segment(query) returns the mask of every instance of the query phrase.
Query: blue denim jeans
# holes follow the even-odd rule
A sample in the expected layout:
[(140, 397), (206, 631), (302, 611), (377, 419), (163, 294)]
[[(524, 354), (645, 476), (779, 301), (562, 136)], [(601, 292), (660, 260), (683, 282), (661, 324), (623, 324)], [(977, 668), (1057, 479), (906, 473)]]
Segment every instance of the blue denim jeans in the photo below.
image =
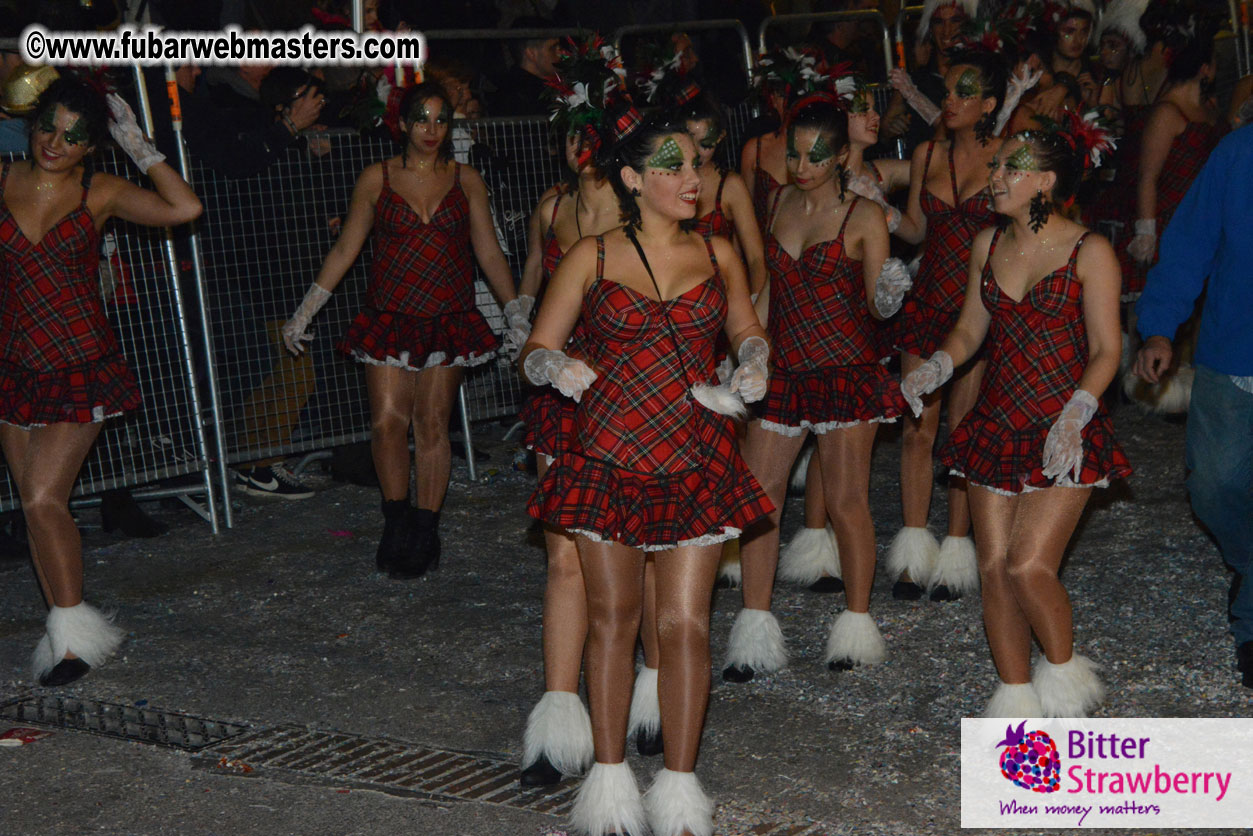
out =
[(1253, 579), (1247, 577), (1253, 569), (1253, 394), (1243, 391), (1233, 383), (1228, 375), (1197, 365), (1188, 416), (1186, 456), (1189, 473), (1187, 484), (1193, 510), (1215, 537), (1225, 562), (1245, 579), (1231, 608), (1232, 629), (1237, 645), (1253, 639)]

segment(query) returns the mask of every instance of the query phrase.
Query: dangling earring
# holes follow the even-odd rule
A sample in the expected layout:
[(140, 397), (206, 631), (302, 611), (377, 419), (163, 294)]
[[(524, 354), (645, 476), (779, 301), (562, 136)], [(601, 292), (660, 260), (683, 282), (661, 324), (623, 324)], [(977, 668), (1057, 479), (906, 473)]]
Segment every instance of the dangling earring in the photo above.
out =
[(642, 192), (639, 188), (632, 188), (630, 193), (633, 197), (637, 197), (641, 196)]
[(977, 121), (974, 127), (974, 132), (977, 139), (981, 145), (986, 146), (992, 138), (996, 120), (994, 114), (990, 113), (986, 113)]
[(1036, 195), (1031, 198), (1029, 205), (1029, 224), (1033, 232), (1037, 234), (1046, 223), (1054, 208), (1051, 200), (1043, 195), (1042, 190), (1037, 190)]

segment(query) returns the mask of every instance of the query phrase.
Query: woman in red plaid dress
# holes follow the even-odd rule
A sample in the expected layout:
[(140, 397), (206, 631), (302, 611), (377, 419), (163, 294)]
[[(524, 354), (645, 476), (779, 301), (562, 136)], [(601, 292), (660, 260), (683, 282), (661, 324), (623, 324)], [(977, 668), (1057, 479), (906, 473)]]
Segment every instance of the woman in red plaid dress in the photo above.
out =
[[(733, 420), (725, 414), (738, 392), (751, 401), (764, 394), (768, 348), (749, 297), (744, 272), (729, 241), (703, 238), (683, 229), (694, 217), (700, 192), (695, 149), (683, 126), (659, 116), (623, 132), (603, 167), (618, 196), (628, 226), (573, 245), (553, 277), (519, 365), (531, 383), (552, 384), (580, 402), (571, 447), (556, 459), (529, 505), (531, 515), (575, 533), (587, 591), (589, 629), (585, 668), (596, 759), (577, 796), (572, 816), (582, 832), (653, 832), (659, 836), (712, 833), (712, 805), (693, 774), (709, 691), (709, 608), (721, 544), (772, 508), (737, 452)], [(659, 683), (665, 765), (644, 802), (624, 761), (635, 642), (641, 620), (645, 560), (655, 561), (658, 632), (661, 650)], [(715, 388), (714, 347), (718, 332), (726, 332), (741, 364), (728, 388)], [(586, 363), (561, 351), (577, 322), (586, 335)], [(616, 123), (633, 126), (638, 117), (628, 110)]]
[[(521, 782), (524, 787), (559, 783), (563, 775), (577, 775), (586, 770), (593, 760), (590, 721), (578, 693), (587, 628), (587, 604), (582, 572), (573, 535), (558, 526), (546, 525), (544, 535), (547, 554), (547, 571), (543, 611), (543, 644), (545, 693), (530, 714), (525, 732)], [(565, 181), (542, 196), (530, 222), (528, 255), (518, 298), (531, 301), (527, 308), (542, 302), (545, 291), (564, 254), (581, 238), (606, 232), (620, 225), (620, 210), (613, 189), (591, 160), (591, 137), (573, 130), (566, 138), (565, 151), (567, 165), (576, 178), (572, 189)], [(524, 444), (536, 453), (538, 478), (542, 481), (554, 459), (569, 447), (574, 427), (575, 401), (548, 385), (528, 390), (519, 418), (525, 423)], [(654, 696), (657, 654), (655, 630), (642, 630), (646, 664), (654, 676)], [(576, 356), (582, 353), (577, 328), (565, 350)]]
[(748, 533), (742, 545), (743, 607), (733, 627), (723, 679), (738, 682), (781, 668), (787, 653), (770, 605), (778, 554), (780, 513), (790, 469), (809, 431), (817, 433), (826, 511), (835, 526), (849, 608), (836, 620), (828, 640), (827, 661), (833, 671), (883, 660), (883, 641), (868, 611), (875, 560), (874, 533), (869, 508), (870, 455), (879, 422), (893, 422), (898, 414), (891, 377), (882, 363), (876, 321), (896, 311), (875, 293), (893, 273), (898, 279), (897, 307), (909, 281), (900, 260), (888, 260), (889, 237), (883, 212), (874, 202), (845, 191), (843, 165), (849, 154), (848, 119), (841, 101), (832, 94), (816, 94), (798, 101), (788, 119), (788, 167), (793, 184), (776, 191), (772, 199), (766, 245), (770, 282), (760, 305), (765, 308), (773, 350), (769, 389), (747, 431), (743, 454), (776, 508), (768, 520)]
[[(942, 385), (955, 368), (984, 347), (989, 365), (976, 404), (955, 429), (941, 452), (941, 461), (967, 480), (978, 551), (984, 623), (1000, 682), (986, 713), (992, 717), (1083, 716), (1101, 700), (1103, 691), (1092, 662), (1074, 652), (1070, 600), (1058, 577), (1059, 564), (1092, 490), (1131, 473), (1113, 436), (1111, 423), (1098, 399), (1117, 372), (1120, 356), (1118, 263), (1109, 242), (1057, 212), (1075, 192), (1090, 154), (1085, 131), (1071, 134), (1027, 132), (1009, 139), (998, 154), (991, 178), (995, 208), (1009, 220), (1008, 227), (981, 231), (973, 244), (967, 293), (959, 322), (934, 354), (905, 378), (900, 388), (915, 413), (922, 409), (922, 396)], [(1032, 674), (1030, 663), (1033, 632), (1045, 652)]]
[[(139, 406), (139, 391), (105, 315), (98, 277), (100, 228), (112, 217), (150, 226), (176, 226), (198, 217), (202, 206), (190, 187), (143, 136), (128, 106), (114, 95), (106, 101), (92, 86), (63, 78), (43, 93), (31, 120), (29, 159), (4, 164), (0, 172), (0, 445), (22, 502), (34, 565), (49, 610), (46, 632), (34, 655), (35, 675), (42, 685), (57, 686), (73, 682), (113, 654), (124, 633), (83, 600), (83, 569), (80, 537), (67, 505), (71, 490), (105, 419)], [(91, 172), (88, 157), (109, 132), (152, 181), (157, 191), (144, 190), (116, 176)]]
[[(449, 97), (437, 83), (427, 82), (408, 89), (399, 107), (403, 152), (398, 156), (366, 168), (357, 181), (344, 227), (295, 315), (282, 329), (289, 350), (299, 354), (310, 339), (309, 322), (352, 266), (373, 228), (375, 253), (364, 309), (354, 318), (342, 343), (343, 350), (364, 364), (371, 415), (371, 449), (382, 492), (385, 526), (376, 557), (378, 568), (394, 578), (416, 578), (439, 563), (438, 521), (450, 474), (449, 418), (465, 368), (490, 360), (499, 343), (474, 302), (473, 253), (497, 299), (505, 305), (515, 298), (511, 274), (494, 232), (485, 185), (476, 170), (452, 161)], [(411, 466), (407, 436), (413, 427), (417, 476), (416, 509), (408, 501)]]
[[(950, 139), (920, 145), (913, 155), (908, 207), (897, 234), (909, 243), (925, 243), (914, 286), (896, 322), (897, 346), (901, 352), (903, 374), (908, 374), (936, 349), (957, 320), (964, 296), (966, 267), (975, 234), (996, 222), (987, 188), (987, 166), (1002, 143), (990, 133), (1006, 91), (1006, 69), (1000, 57), (977, 51), (954, 56), (946, 77), (948, 92), (943, 104), (943, 120)], [(938, 392), (927, 398), (921, 417), (904, 421), (900, 473), (903, 527), (890, 544), (887, 557), (889, 571), (900, 578), (893, 588), (894, 598), (917, 599), (928, 586), (933, 600), (946, 600), (977, 589), (978, 578), (964, 483), (954, 478), (948, 488), (948, 533), (940, 544), (927, 529), (933, 486), (933, 448), (939, 431), (941, 398)], [(985, 364), (977, 355), (953, 379), (948, 396), (948, 424), (954, 427), (973, 405)]]

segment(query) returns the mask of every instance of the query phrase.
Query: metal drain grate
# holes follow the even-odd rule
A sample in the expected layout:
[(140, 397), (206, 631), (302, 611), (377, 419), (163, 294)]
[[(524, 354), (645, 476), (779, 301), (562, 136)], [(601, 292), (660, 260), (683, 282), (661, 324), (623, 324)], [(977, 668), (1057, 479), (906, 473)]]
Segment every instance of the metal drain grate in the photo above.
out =
[[(393, 794), (443, 801), (468, 801), (502, 805), (567, 819), (578, 783), (570, 781), (554, 792), (544, 789), (523, 789), (518, 782), (518, 764), (498, 758), (436, 749), (388, 740), (338, 732), (312, 730), (296, 726), (278, 726), (213, 746), (203, 754), (216, 759), (218, 767), (241, 774), (276, 770)], [(737, 831), (736, 836), (823, 836), (828, 830), (823, 824), (776, 822), (756, 825), (746, 831)], [(718, 833), (731, 834), (725, 827), (716, 827)]]
[(51, 694), (40, 694), (17, 699), (0, 706), (0, 718), (14, 721), (74, 730), (190, 751), (197, 751), (240, 735), (249, 730), (248, 726), (201, 718), (186, 714), (139, 706)]

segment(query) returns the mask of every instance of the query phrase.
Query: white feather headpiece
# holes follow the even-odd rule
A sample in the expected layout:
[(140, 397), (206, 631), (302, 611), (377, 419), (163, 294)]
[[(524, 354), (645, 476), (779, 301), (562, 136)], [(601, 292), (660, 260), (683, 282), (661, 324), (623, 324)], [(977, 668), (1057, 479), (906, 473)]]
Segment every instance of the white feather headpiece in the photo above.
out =
[(1149, 0), (1111, 0), (1101, 19), (1095, 35), (1098, 40), (1106, 32), (1112, 31), (1127, 38), (1132, 46), (1136, 54), (1143, 54), (1147, 46), (1147, 37), (1139, 22), (1149, 4)]
[(939, 7), (952, 5), (961, 7), (968, 18), (974, 18), (978, 11), (979, 0), (925, 0), (923, 10), (917, 28), (917, 38), (920, 42), (927, 36), (932, 16)]

